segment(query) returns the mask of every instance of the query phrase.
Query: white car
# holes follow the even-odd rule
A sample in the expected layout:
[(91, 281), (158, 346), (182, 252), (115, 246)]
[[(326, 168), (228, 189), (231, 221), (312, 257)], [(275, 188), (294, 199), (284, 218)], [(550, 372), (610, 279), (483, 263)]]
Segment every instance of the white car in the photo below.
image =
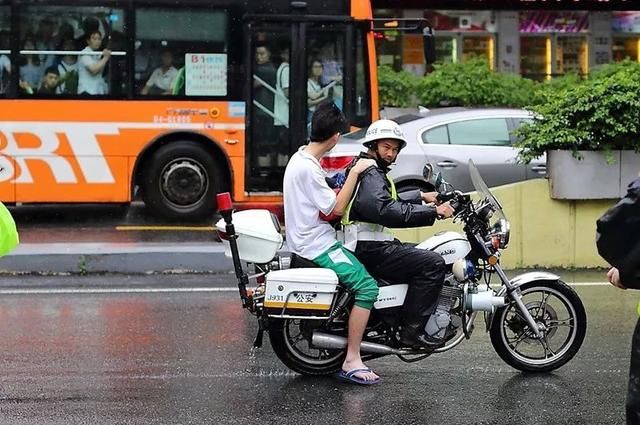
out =
[[(434, 167), (435, 172), (442, 172), (444, 179), (457, 189), (465, 192), (474, 190), (467, 169), (468, 160), (472, 158), (483, 178), (490, 187), (546, 176), (546, 157), (540, 157), (528, 164), (522, 164), (517, 161), (518, 149), (513, 146), (516, 140), (513, 131), (522, 123), (532, 119), (532, 113), (522, 109), (492, 108), (469, 108), (454, 107), (429, 110), (421, 113), (402, 115), (392, 119), (400, 124), (409, 145), (402, 150), (390, 174), (396, 183), (399, 191), (417, 188), (428, 189), (422, 177), (423, 166), (430, 162)], [(362, 145), (366, 128), (344, 135), (334, 149), (323, 159), (322, 164), (329, 173), (345, 168), (354, 156), (365, 149)]]

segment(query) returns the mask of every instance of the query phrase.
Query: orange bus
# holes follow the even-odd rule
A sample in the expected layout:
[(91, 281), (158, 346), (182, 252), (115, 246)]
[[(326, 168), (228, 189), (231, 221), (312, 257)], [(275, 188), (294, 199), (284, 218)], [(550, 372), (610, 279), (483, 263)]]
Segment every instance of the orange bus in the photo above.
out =
[(209, 217), (215, 210), (215, 193), (230, 190), (236, 207), (280, 207), (283, 172), (290, 154), (305, 142), (310, 115), (318, 102), (329, 98), (342, 108), (352, 126), (363, 127), (378, 116), (376, 65), (370, 1), (361, 0), (321, 0), (315, 1), (265, 0), (153, 0), (0, 0), (0, 201), (7, 203), (128, 203), (141, 198), (152, 213), (185, 220)]

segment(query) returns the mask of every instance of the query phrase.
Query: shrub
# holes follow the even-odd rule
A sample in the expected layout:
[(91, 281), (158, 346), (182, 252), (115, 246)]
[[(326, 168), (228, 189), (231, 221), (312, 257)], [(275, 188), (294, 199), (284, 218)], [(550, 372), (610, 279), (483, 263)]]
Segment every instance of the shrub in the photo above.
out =
[(475, 58), (462, 63), (454, 63), (435, 65), (434, 71), (422, 79), (417, 85), (418, 97), (421, 105), (429, 107), (442, 106), (498, 106), (521, 107), (531, 103), (534, 95), (535, 82), (523, 78), (517, 75), (499, 73), (491, 71), (486, 60)]
[(378, 68), (378, 79), (380, 102), (381, 106), (407, 107), (416, 105), (415, 93), (417, 83), (420, 78), (411, 73), (404, 71), (396, 72), (390, 67), (385, 65)]
[(607, 65), (594, 72), (590, 78), (581, 83), (568, 85), (559, 89), (545, 91), (545, 101), (529, 108), (536, 114), (536, 119), (531, 123), (523, 126), (516, 133), (519, 137), (518, 146), (522, 148), (520, 156), (522, 162), (529, 162), (550, 149), (567, 149), (573, 151), (574, 156), (578, 157), (577, 150), (596, 150), (608, 152), (619, 149), (640, 150), (640, 123), (637, 118), (640, 114), (640, 64), (627, 61), (622, 63)]

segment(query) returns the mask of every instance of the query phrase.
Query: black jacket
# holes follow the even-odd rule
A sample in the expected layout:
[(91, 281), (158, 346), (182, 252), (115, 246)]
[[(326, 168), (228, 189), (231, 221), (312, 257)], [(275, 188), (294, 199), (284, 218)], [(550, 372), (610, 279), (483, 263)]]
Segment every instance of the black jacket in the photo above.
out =
[[(387, 169), (379, 165), (370, 167), (359, 175), (359, 185), (349, 215), (350, 220), (377, 224), (392, 228), (403, 228), (427, 226), (432, 225), (438, 216), (435, 207), (423, 205), (419, 190), (405, 192), (396, 200), (392, 199), (390, 182), (386, 178)], [(371, 158), (363, 151), (353, 163), (359, 158)]]
[(599, 254), (613, 266), (618, 268), (622, 284), (629, 288), (640, 289), (640, 178), (638, 178), (629, 185), (626, 196), (599, 218), (597, 222), (597, 246)]

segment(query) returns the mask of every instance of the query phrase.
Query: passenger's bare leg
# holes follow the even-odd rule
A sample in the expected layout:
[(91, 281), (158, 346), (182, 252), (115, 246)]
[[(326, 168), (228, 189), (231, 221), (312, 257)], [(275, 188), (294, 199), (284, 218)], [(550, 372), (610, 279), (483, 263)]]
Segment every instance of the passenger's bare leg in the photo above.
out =
[[(367, 367), (362, 361), (360, 353), (360, 345), (370, 314), (370, 310), (358, 306), (354, 306), (351, 311), (348, 324), (348, 339), (347, 354), (342, 368), (345, 372), (354, 369)], [(358, 378), (369, 380), (374, 380), (379, 376), (372, 372), (360, 372), (355, 374)]]

